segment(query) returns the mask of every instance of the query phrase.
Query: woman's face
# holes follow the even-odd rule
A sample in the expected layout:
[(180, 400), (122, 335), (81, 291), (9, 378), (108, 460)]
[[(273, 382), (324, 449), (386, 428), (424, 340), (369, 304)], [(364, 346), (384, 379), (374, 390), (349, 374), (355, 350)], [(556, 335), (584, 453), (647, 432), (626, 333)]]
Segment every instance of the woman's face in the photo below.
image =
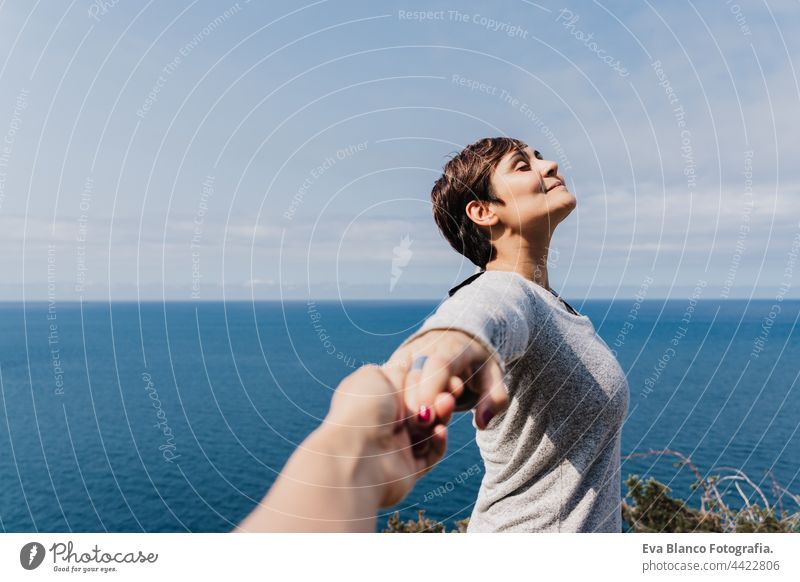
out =
[(557, 173), (558, 167), (556, 162), (544, 160), (539, 152), (526, 146), (524, 150), (516, 150), (505, 155), (496, 167), (491, 179), (493, 191), (505, 204), (491, 204), (491, 209), (502, 224), (516, 233), (536, 237), (545, 233), (551, 235), (557, 224), (569, 215), (576, 205), (576, 198), (566, 187), (564, 177)]

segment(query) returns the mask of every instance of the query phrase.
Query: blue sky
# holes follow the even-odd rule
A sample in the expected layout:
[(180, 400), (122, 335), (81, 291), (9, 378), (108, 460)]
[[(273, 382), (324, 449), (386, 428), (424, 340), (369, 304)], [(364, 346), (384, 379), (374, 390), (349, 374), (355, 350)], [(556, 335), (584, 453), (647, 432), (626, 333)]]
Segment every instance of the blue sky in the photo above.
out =
[(437, 298), (475, 269), (443, 240), (432, 221), (429, 192), (449, 154), (482, 136), (507, 135), (521, 138), (559, 163), (579, 206), (555, 234), (550, 273), (553, 287), (571, 298), (632, 297), (645, 284), (648, 297), (687, 297), (701, 280), (707, 283), (703, 297), (798, 297), (797, 251), (800, 244), (798, 69), (800, 14), (796, 2), (499, 2), (168, 2), (17, 2), (0, 3), (0, 174), (1, 300), (247, 299), (366, 298)]

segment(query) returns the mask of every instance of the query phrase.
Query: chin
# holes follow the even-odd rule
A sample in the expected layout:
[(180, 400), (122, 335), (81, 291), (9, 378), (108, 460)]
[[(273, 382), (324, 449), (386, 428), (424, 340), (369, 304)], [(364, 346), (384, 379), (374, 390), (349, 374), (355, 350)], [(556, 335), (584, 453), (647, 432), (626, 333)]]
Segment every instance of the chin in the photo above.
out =
[(577, 204), (577, 198), (571, 193), (567, 192), (568, 196), (568, 204), (570, 211), (574, 210), (576, 208)]
[(577, 203), (576, 197), (568, 191), (564, 190), (560, 195), (558, 201), (554, 204), (553, 213), (560, 221), (567, 217), (576, 207)]
[(566, 191), (563, 199), (558, 201), (560, 202), (553, 207), (550, 213), (550, 223), (554, 225), (561, 224), (572, 212), (575, 208), (577, 201), (573, 195)]

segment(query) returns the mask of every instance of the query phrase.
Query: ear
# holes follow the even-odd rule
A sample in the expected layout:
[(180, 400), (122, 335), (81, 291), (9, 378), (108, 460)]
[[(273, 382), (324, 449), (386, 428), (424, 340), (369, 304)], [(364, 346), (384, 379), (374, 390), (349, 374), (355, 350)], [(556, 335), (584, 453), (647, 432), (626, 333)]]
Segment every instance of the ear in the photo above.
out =
[(475, 223), (480, 226), (494, 226), (499, 222), (499, 218), (493, 211), (489, 203), (475, 200), (471, 200), (467, 205), (465, 209), (466, 215)]

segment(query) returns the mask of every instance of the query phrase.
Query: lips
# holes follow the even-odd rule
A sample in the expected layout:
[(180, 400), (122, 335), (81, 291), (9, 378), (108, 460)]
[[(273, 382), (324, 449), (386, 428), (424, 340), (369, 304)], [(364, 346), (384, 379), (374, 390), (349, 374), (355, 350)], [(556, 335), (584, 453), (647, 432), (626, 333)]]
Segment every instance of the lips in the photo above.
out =
[(560, 181), (559, 181), (555, 183), (546, 191), (548, 192), (560, 186), (563, 187), (564, 187), (564, 183)]

